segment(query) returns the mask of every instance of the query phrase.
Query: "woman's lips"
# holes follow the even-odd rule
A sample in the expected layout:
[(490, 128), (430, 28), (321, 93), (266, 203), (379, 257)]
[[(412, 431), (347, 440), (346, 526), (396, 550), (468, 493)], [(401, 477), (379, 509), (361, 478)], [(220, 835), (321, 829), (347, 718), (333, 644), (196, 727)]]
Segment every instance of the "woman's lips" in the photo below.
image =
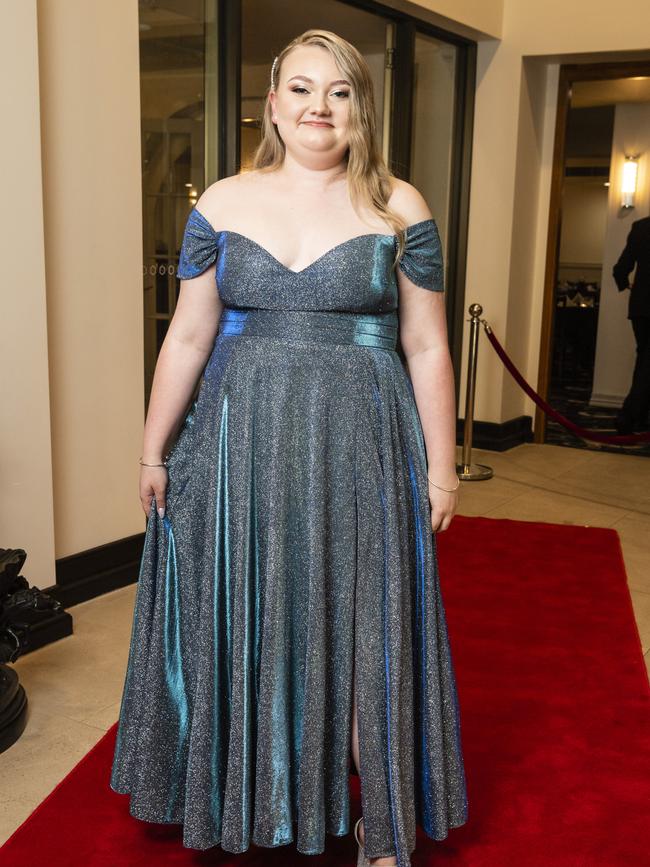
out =
[(332, 124), (325, 122), (303, 122), (309, 125), (317, 126), (322, 127), (330, 127), (333, 125)]

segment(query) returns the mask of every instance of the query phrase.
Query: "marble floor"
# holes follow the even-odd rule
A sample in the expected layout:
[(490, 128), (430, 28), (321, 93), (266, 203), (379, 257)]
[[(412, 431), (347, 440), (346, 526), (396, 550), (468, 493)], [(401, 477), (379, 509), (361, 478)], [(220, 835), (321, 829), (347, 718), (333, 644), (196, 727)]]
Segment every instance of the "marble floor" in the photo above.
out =
[[(135, 592), (135, 584), (70, 608), (74, 621), (74, 634), (16, 660), (15, 666), (29, 699), (28, 724), (22, 737), (0, 756), (0, 845), (117, 720), (126, 665)], [(646, 663), (650, 672), (650, 462), (648, 458), (551, 445), (525, 444), (503, 453), (474, 450), (473, 461), (493, 467), (494, 477), (484, 482), (462, 482), (458, 513), (615, 528), (621, 539), (633, 604)]]

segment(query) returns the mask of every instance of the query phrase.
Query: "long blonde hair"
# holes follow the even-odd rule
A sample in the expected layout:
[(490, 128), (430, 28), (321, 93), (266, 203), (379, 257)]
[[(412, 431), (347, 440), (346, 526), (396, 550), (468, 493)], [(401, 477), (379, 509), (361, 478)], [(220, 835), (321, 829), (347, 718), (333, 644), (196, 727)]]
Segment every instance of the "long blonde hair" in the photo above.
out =
[(362, 54), (349, 42), (331, 31), (311, 28), (295, 38), (280, 51), (275, 62), (274, 81), (268, 87), (261, 123), (261, 141), (253, 154), (252, 169), (268, 172), (278, 169), (283, 164), (286, 148), (272, 119), (272, 108), (267, 94), (276, 89), (280, 77), (283, 60), (291, 50), (299, 46), (316, 45), (328, 49), (341, 72), (351, 83), (349, 123), (349, 146), (346, 154), (348, 187), (353, 207), (364, 204), (390, 224), (398, 238), (397, 262), (404, 250), (406, 222), (387, 205), (392, 189), (391, 180), (394, 176), (387, 166), (378, 145), (373, 83), (368, 65)]

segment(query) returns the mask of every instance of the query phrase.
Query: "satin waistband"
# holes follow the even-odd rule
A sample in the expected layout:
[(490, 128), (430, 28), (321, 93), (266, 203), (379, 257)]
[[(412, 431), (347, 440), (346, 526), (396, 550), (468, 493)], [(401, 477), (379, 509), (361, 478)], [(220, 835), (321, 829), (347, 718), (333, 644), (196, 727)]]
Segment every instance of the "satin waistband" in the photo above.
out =
[(243, 309), (224, 307), (219, 324), (219, 335), (263, 336), (339, 344), (353, 344), (390, 350), (395, 350), (397, 343), (398, 320), (396, 311), (376, 314), (370, 314), (342, 311), (311, 311), (273, 310), (261, 308), (247, 308)]

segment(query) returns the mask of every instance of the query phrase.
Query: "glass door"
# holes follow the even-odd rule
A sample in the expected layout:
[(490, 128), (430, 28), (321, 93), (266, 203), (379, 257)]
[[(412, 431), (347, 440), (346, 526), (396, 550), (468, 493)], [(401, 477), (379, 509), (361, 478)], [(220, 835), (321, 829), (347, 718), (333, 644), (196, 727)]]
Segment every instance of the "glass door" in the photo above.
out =
[(188, 212), (205, 186), (206, 148), (206, 100), (213, 92), (213, 77), (206, 72), (206, 47), (214, 40), (215, 16), (210, 14), (211, 3), (139, 0), (143, 231), (143, 281), (145, 380), (145, 399), (147, 405), (157, 357), (176, 305), (179, 289), (176, 273), (183, 231)]
[(446, 263), (449, 257), (449, 223), (451, 215), (451, 203), (454, 136), (457, 47), (427, 34), (417, 33), (415, 39), (415, 56), (413, 68), (413, 111), (410, 164), (410, 179), (427, 200), (439, 228)]

